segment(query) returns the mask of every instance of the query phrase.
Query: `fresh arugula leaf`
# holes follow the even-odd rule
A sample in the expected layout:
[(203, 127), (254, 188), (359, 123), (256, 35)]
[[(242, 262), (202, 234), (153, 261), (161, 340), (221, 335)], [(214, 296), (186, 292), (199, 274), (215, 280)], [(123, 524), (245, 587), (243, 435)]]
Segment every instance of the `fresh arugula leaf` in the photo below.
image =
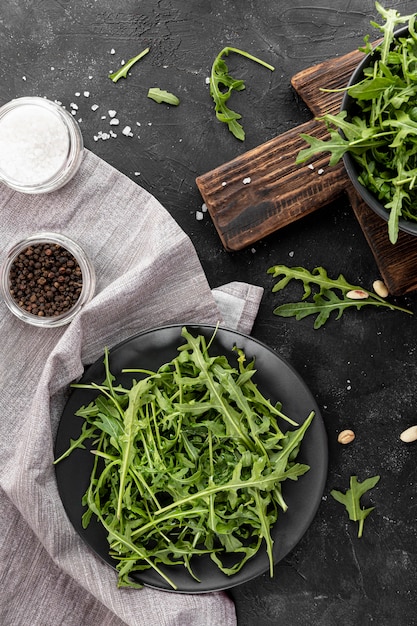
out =
[(159, 88), (150, 88), (147, 95), (148, 97), (158, 103), (165, 103), (177, 106), (179, 105), (180, 101), (178, 97), (168, 91), (162, 90)]
[(228, 66), (222, 57), (227, 56), (232, 52), (243, 56), (263, 66), (274, 72), (274, 67), (260, 59), (242, 50), (231, 47), (224, 47), (216, 57), (212, 65), (210, 79), (210, 94), (214, 100), (216, 116), (219, 121), (227, 124), (230, 132), (238, 139), (243, 141), (245, 137), (245, 133), (243, 128), (237, 120), (241, 119), (241, 115), (231, 110), (226, 104), (234, 91), (241, 91), (245, 89), (245, 84), (243, 80), (233, 78), (229, 73)]
[(116, 71), (109, 75), (109, 78), (115, 83), (121, 78), (127, 78), (127, 75), (132, 66), (149, 52), (150, 48), (148, 47), (136, 56), (127, 61), (120, 69)]
[(344, 505), (349, 515), (349, 519), (359, 523), (358, 532), (358, 538), (361, 538), (363, 533), (364, 522), (366, 518), (372, 511), (376, 507), (372, 507), (365, 509), (361, 507), (360, 498), (377, 484), (380, 479), (379, 475), (370, 478), (366, 479), (361, 483), (358, 481), (356, 476), (351, 476), (350, 481), (350, 488), (344, 493), (340, 491), (334, 490), (330, 492), (333, 498)]
[[(322, 267), (316, 267), (312, 272), (302, 267), (295, 267), (291, 268), (284, 265), (276, 265), (269, 268), (266, 272), (279, 279), (272, 289), (273, 292), (281, 291), (294, 279), (302, 282), (304, 290), (302, 301), (284, 304), (275, 308), (273, 312), (276, 316), (287, 317), (294, 317), (299, 320), (311, 315), (317, 315), (314, 324), (315, 329), (322, 327), (329, 318), (332, 312), (336, 312), (336, 319), (339, 319), (347, 308), (356, 307), (358, 310), (365, 306), (371, 305), (381, 307), (386, 307), (392, 310), (397, 310), (411, 314), (413, 312), (393, 304), (374, 293), (349, 283), (341, 273), (337, 279), (329, 278), (326, 270)], [(361, 292), (363, 297), (359, 299), (352, 299), (356, 292)], [(306, 301), (311, 295), (311, 301)], [(313, 286), (316, 292), (312, 292)]]
[(333, 130), (334, 131), (330, 131), (330, 139), (324, 140), (302, 133), (300, 135), (306, 142), (310, 144), (310, 147), (300, 151), (295, 162), (299, 164), (311, 159), (319, 152), (330, 152), (330, 156), (329, 165), (332, 166), (337, 164), (350, 147), (349, 142), (342, 137), (338, 132)]

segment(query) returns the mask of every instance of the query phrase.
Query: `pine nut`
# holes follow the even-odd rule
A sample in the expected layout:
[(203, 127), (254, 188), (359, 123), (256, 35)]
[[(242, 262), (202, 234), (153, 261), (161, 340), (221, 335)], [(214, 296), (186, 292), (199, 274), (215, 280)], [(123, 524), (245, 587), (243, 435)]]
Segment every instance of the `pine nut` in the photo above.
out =
[(389, 292), (385, 284), (382, 280), (375, 280), (373, 284), (373, 288), (376, 294), (382, 298), (386, 298), (389, 294)]
[(338, 436), (338, 442), (344, 445), (351, 443), (355, 438), (355, 433), (350, 429), (346, 429), (342, 431), (341, 431)]
[(357, 290), (352, 290), (346, 293), (346, 297), (350, 299), (357, 300), (365, 299), (369, 297), (369, 295), (366, 291), (359, 289), (355, 289)]
[(409, 443), (413, 442), (417, 440), (417, 425), (414, 425), (405, 430), (401, 433), (400, 438), (403, 442), (408, 443)]

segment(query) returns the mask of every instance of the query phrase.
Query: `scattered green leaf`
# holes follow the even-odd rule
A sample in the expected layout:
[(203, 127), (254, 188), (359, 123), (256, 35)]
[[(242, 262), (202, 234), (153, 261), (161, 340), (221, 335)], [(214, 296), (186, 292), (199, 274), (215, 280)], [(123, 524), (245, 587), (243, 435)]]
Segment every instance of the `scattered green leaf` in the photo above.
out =
[(156, 88), (150, 88), (148, 92), (148, 98), (152, 99), (158, 103), (166, 103), (171, 105), (178, 106), (180, 102), (179, 98), (173, 94), (167, 91)]
[(218, 120), (227, 124), (230, 132), (238, 139), (243, 141), (245, 137), (245, 133), (243, 127), (237, 120), (241, 119), (241, 115), (231, 110), (226, 104), (234, 91), (241, 91), (245, 89), (245, 84), (243, 80), (233, 78), (229, 73), (228, 66), (222, 57), (227, 56), (232, 52), (239, 54), (263, 66), (274, 72), (274, 67), (258, 58), (242, 50), (231, 47), (224, 47), (216, 57), (212, 65), (210, 80), (210, 93), (214, 101), (216, 116)]
[(150, 48), (148, 47), (136, 56), (127, 61), (122, 67), (113, 73), (108, 76), (115, 84), (120, 78), (127, 78), (127, 75), (132, 66), (149, 52)]
[(334, 499), (344, 505), (349, 515), (349, 519), (359, 523), (358, 532), (358, 538), (361, 538), (363, 533), (364, 521), (375, 507), (365, 509), (361, 508), (360, 498), (377, 484), (380, 479), (379, 475), (366, 479), (362, 483), (358, 482), (357, 477), (352, 475), (350, 478), (350, 487), (345, 493), (336, 490), (332, 490), (331, 493)]
[[(283, 289), (293, 280), (298, 280), (302, 282), (304, 290), (302, 301), (284, 304), (274, 309), (274, 314), (283, 317), (294, 317), (299, 320), (311, 315), (317, 315), (313, 328), (318, 329), (329, 319), (332, 312), (336, 312), (336, 319), (339, 319), (347, 308), (355, 307), (359, 309), (369, 305), (388, 308), (412, 314), (411, 311), (395, 305), (374, 293), (368, 290), (364, 291), (362, 287), (350, 284), (341, 273), (337, 279), (329, 278), (326, 270), (322, 267), (317, 267), (311, 272), (303, 267), (295, 267), (291, 268), (284, 265), (275, 265), (268, 269), (268, 273), (279, 279), (272, 289), (273, 293)], [(359, 291), (368, 296), (361, 299), (353, 299), (346, 294)], [(314, 294), (312, 289), (313, 285), (315, 289)], [(310, 297), (310, 301), (305, 301)]]
[[(374, 194), (387, 210), (389, 239), (394, 244), (398, 240), (399, 222), (400, 217), (417, 223), (417, 82), (415, 78), (417, 62), (417, 37), (415, 26), (417, 14), (402, 16), (396, 9), (384, 9), (377, 1), (375, 7), (385, 21), (382, 25), (371, 22), (383, 35), (382, 43), (373, 50), (369, 43), (369, 35), (365, 39), (365, 52), (373, 54), (373, 62), (364, 72), (364, 79), (346, 89), (354, 102), (358, 112), (350, 120), (346, 120), (346, 110), (334, 115), (326, 114), (319, 118), (327, 127), (329, 138), (323, 141), (307, 135), (301, 135), (311, 145), (299, 152), (296, 162), (300, 164), (312, 158), (319, 153), (330, 153), (330, 165), (334, 165), (349, 151), (358, 165), (360, 183)], [(408, 24), (409, 35), (400, 37), (394, 36), (397, 25)]]

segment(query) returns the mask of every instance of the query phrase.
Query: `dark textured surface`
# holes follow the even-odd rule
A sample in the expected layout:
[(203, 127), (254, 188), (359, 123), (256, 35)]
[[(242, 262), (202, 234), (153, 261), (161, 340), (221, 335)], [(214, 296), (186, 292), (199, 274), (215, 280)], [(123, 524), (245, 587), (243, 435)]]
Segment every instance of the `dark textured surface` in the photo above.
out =
[[(321, 407), (329, 438), (329, 473), (322, 503), (310, 528), (291, 554), (277, 566), (274, 579), (264, 576), (233, 590), (240, 626), (287, 624), (291, 626), (376, 624), (380, 626), (416, 625), (417, 542), (416, 445), (403, 445), (398, 438), (402, 430), (417, 422), (416, 397), (416, 354), (417, 318), (400, 313), (376, 309), (349, 312), (316, 331), (310, 319), (300, 321), (277, 319), (272, 313), (274, 306), (302, 295), (295, 287), (277, 296), (271, 292), (273, 281), (266, 269), (275, 264), (327, 267), (332, 277), (342, 273), (352, 282), (370, 286), (379, 272), (346, 197), (239, 253), (226, 253), (208, 216), (195, 220), (202, 203), (194, 178), (312, 117), (290, 88), (291, 76), (312, 64), (345, 53), (361, 45), (364, 34), (371, 31), (370, 20), (377, 17), (373, 2), (358, 0), (335, 0), (326, 9), (323, 2), (232, 0), (123, 1), (4, 0), (0, 10), (0, 105), (17, 96), (39, 95), (58, 100), (68, 107), (75, 102), (86, 146), (156, 196), (191, 237), (212, 286), (238, 279), (264, 286), (265, 293), (252, 335), (276, 349), (305, 379)], [(275, 65), (275, 73), (231, 56), (230, 68), (247, 82), (247, 89), (232, 101), (242, 116), (247, 138), (243, 144), (234, 139), (224, 126), (215, 120), (206, 82), (213, 58), (225, 44), (245, 49)], [(353, 473), (361, 480), (380, 473), (381, 481), (364, 500), (376, 508), (365, 522), (364, 537), (356, 539), (356, 524), (349, 521), (343, 507), (329, 495), (332, 488), (345, 490)], [(149, 44), (151, 51), (132, 71), (128, 79), (113, 84), (106, 76)], [(145, 96), (152, 85), (177, 93), (182, 103), (177, 109), (155, 104)], [(117, 138), (94, 141), (100, 131), (109, 131), (107, 110), (116, 110), (120, 123)], [(337, 433), (347, 426), (356, 430), (356, 441), (344, 448), (337, 443)], [(414, 1), (390, 2), (404, 14), (416, 10)], [(417, 313), (416, 295), (398, 301)], [(134, 137), (124, 137), (120, 130), (126, 125), (132, 126)]]

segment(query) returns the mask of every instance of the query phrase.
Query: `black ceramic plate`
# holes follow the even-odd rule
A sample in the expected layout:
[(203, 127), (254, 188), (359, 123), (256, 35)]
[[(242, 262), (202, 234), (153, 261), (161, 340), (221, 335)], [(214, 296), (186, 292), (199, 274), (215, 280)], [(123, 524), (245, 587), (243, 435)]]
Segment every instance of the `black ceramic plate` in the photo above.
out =
[[(300, 376), (286, 363), (269, 348), (252, 338), (241, 333), (225, 329), (218, 329), (209, 353), (226, 355), (231, 363), (236, 363), (233, 345), (243, 349), (248, 359), (255, 358), (257, 372), (254, 379), (261, 391), (274, 402), (281, 400), (285, 414), (301, 423), (313, 409), (316, 415), (303, 440), (298, 460), (311, 466), (310, 470), (296, 481), (286, 481), (283, 486), (283, 494), (288, 506), (288, 511), (281, 514), (273, 530), (275, 563), (280, 561), (295, 547), (311, 523), (321, 500), (327, 473), (327, 438), (323, 422), (316, 402)], [(84, 541), (105, 561), (114, 567), (115, 563), (109, 555), (106, 533), (101, 525), (93, 520), (85, 530), (80, 523), (84, 510), (81, 500), (88, 486), (93, 459), (88, 449), (78, 449), (56, 466), (56, 475), (60, 496), (70, 521)], [(111, 349), (109, 359), (111, 372), (115, 375), (118, 383), (129, 384), (134, 374), (121, 374), (122, 369), (140, 367), (154, 370), (177, 355), (177, 347), (183, 342), (180, 324), (146, 332), (135, 336)], [(222, 573), (208, 556), (197, 557), (192, 566), (201, 582), (194, 581), (182, 565), (169, 567), (167, 571), (178, 587), (178, 592), (199, 593), (226, 589), (248, 581), (270, 569), (266, 551), (264, 547), (245, 565), (240, 572), (230, 577)], [(94, 391), (74, 389), (63, 411), (56, 439), (55, 450), (56, 459), (67, 449), (70, 439), (78, 437), (84, 420), (73, 414), (82, 406), (89, 403), (96, 395)], [(137, 574), (137, 580), (151, 587), (172, 591), (171, 587), (152, 569)], [(81, 382), (91, 382), (102, 383), (104, 379), (103, 357), (86, 370)], [(186, 325), (194, 335), (203, 334), (208, 338), (212, 336), (214, 328), (207, 326)]]

